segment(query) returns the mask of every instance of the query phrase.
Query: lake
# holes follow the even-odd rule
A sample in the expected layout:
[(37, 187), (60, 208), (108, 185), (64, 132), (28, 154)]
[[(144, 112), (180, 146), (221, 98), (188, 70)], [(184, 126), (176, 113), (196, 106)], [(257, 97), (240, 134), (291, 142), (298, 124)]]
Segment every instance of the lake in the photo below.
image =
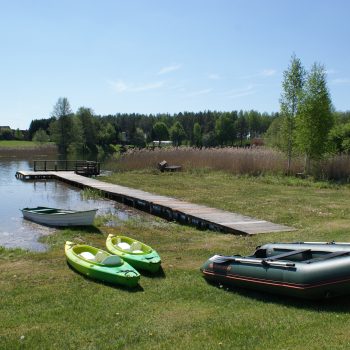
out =
[(36, 251), (44, 251), (48, 248), (37, 240), (42, 236), (52, 234), (55, 230), (55, 228), (46, 227), (23, 219), (20, 209), (27, 207), (43, 206), (78, 210), (82, 210), (98, 208), (98, 215), (106, 214), (110, 213), (117, 216), (122, 220), (128, 219), (129, 215), (135, 215), (132, 210), (127, 210), (122, 206), (113, 201), (101, 199), (83, 199), (81, 195), (81, 190), (75, 187), (53, 180), (22, 181), (15, 178), (16, 171), (21, 170), (32, 170), (32, 162), (27, 160), (9, 159), (0, 158), (0, 246), (8, 248), (21, 248)]

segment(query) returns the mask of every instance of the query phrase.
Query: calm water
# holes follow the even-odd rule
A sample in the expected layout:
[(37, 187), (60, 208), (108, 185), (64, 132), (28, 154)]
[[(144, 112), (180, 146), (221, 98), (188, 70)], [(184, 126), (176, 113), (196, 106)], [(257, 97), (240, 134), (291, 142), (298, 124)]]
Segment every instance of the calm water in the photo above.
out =
[(55, 229), (36, 224), (23, 219), (20, 209), (26, 207), (44, 206), (80, 210), (99, 208), (97, 215), (111, 213), (118, 216), (121, 219), (127, 219), (131, 212), (123, 209), (114, 202), (107, 200), (84, 200), (80, 195), (81, 190), (63, 183), (52, 180), (22, 181), (15, 178), (16, 171), (21, 170), (28, 170), (32, 168), (29, 161), (13, 160), (0, 159), (0, 245), (9, 248), (13, 248), (18, 247), (30, 250), (43, 251), (48, 247), (38, 241), (38, 237), (53, 233)]

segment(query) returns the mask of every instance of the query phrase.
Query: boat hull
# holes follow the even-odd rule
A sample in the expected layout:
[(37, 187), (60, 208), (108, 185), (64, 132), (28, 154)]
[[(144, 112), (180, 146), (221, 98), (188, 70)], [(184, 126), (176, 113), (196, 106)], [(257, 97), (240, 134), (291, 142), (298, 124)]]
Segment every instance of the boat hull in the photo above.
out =
[[(92, 225), (97, 211), (97, 209), (90, 210), (84, 211), (76, 211), (64, 210), (52, 208), (38, 207), (43, 209), (31, 208), (26, 208), (22, 209), (23, 217), (28, 220), (45, 225), (50, 226), (81, 226)], [(49, 210), (53, 210), (50, 214)], [(48, 210), (45, 212), (46, 208)]]
[[(258, 252), (267, 251), (267, 256), (261, 259), (256, 256), (258, 251), (252, 256), (247, 257), (235, 256), (228, 257), (227, 261), (221, 257), (215, 256), (209, 259), (201, 268), (204, 277), (211, 282), (237, 287), (253, 289), (266, 292), (311, 299), (320, 299), (350, 294), (350, 253), (350, 245), (326, 245), (320, 244), (294, 243), (293, 245), (271, 244), (260, 247)], [(294, 255), (293, 259), (272, 259), (280, 254), (284, 254), (289, 251), (302, 251), (301, 247), (305, 252)], [(303, 260), (302, 254), (312, 254)]]
[[(111, 253), (119, 256), (126, 261), (137, 270), (142, 270), (154, 273), (158, 272), (160, 268), (161, 264), (161, 259), (159, 255), (155, 250), (148, 246), (143, 243), (126, 236), (115, 236), (110, 234), (106, 240), (106, 244), (107, 250)], [(131, 246), (134, 242), (138, 244), (142, 252), (137, 253), (133, 253), (120, 248), (118, 245), (118, 240), (122, 242), (127, 243)]]
[(83, 252), (89, 252), (95, 256), (98, 252), (102, 252), (112, 256), (108, 253), (87, 245), (77, 245), (67, 241), (65, 247), (65, 252), (68, 264), (76, 271), (92, 279), (113, 284), (129, 287), (136, 287), (140, 278), (140, 274), (126, 262), (121, 259), (118, 265), (109, 266), (102, 263), (98, 263), (84, 259), (79, 255)]

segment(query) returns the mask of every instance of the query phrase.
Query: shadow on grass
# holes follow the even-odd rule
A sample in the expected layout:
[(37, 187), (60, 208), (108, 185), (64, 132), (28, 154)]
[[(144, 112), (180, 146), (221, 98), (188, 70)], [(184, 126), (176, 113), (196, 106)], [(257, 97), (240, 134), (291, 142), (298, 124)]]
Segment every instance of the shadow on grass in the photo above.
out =
[(94, 283), (100, 284), (113, 289), (126, 291), (131, 293), (142, 292), (144, 291), (143, 287), (139, 284), (138, 284), (134, 287), (129, 287), (118, 284), (109, 283), (109, 282), (102, 281), (88, 277), (71, 267), (67, 261), (66, 263), (67, 265), (71, 271), (79, 275), (87, 281)]
[(161, 265), (159, 269), (157, 272), (153, 273), (149, 271), (145, 270), (139, 270), (139, 271), (141, 274), (143, 276), (156, 279), (157, 278), (166, 278), (166, 275)]
[(73, 232), (76, 232), (90, 234), (103, 234), (101, 230), (97, 227), (93, 225), (88, 225), (90, 226), (74, 226), (58, 227), (56, 228), (60, 231), (64, 231), (68, 229), (69, 230)]
[(231, 286), (223, 285), (219, 285), (212, 282), (206, 281), (206, 283), (217, 288), (218, 289), (222, 289), (226, 292), (239, 295), (248, 298), (253, 299), (260, 302), (267, 303), (279, 304), (283, 306), (315, 311), (322, 312), (327, 312), (350, 313), (350, 301), (349, 296), (345, 296), (347, 295), (332, 298), (315, 300), (309, 299), (304, 299), (296, 297), (287, 296), (265, 292), (249, 289), (239, 287), (235, 288)]

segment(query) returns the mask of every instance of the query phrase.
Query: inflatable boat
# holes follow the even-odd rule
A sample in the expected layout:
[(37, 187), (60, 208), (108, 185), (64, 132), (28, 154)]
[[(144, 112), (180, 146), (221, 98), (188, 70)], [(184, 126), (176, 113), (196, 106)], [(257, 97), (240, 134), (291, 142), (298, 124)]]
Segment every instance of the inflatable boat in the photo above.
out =
[(238, 255), (230, 256), (215, 255), (205, 262), (201, 269), (204, 276), (207, 280), (215, 283), (258, 290), (264, 292), (268, 292), (297, 297), (312, 299), (318, 299), (327, 298), (350, 294), (350, 243), (320, 242), (297, 242), (293, 243), (271, 243), (258, 247), (252, 256), (242, 256)]

